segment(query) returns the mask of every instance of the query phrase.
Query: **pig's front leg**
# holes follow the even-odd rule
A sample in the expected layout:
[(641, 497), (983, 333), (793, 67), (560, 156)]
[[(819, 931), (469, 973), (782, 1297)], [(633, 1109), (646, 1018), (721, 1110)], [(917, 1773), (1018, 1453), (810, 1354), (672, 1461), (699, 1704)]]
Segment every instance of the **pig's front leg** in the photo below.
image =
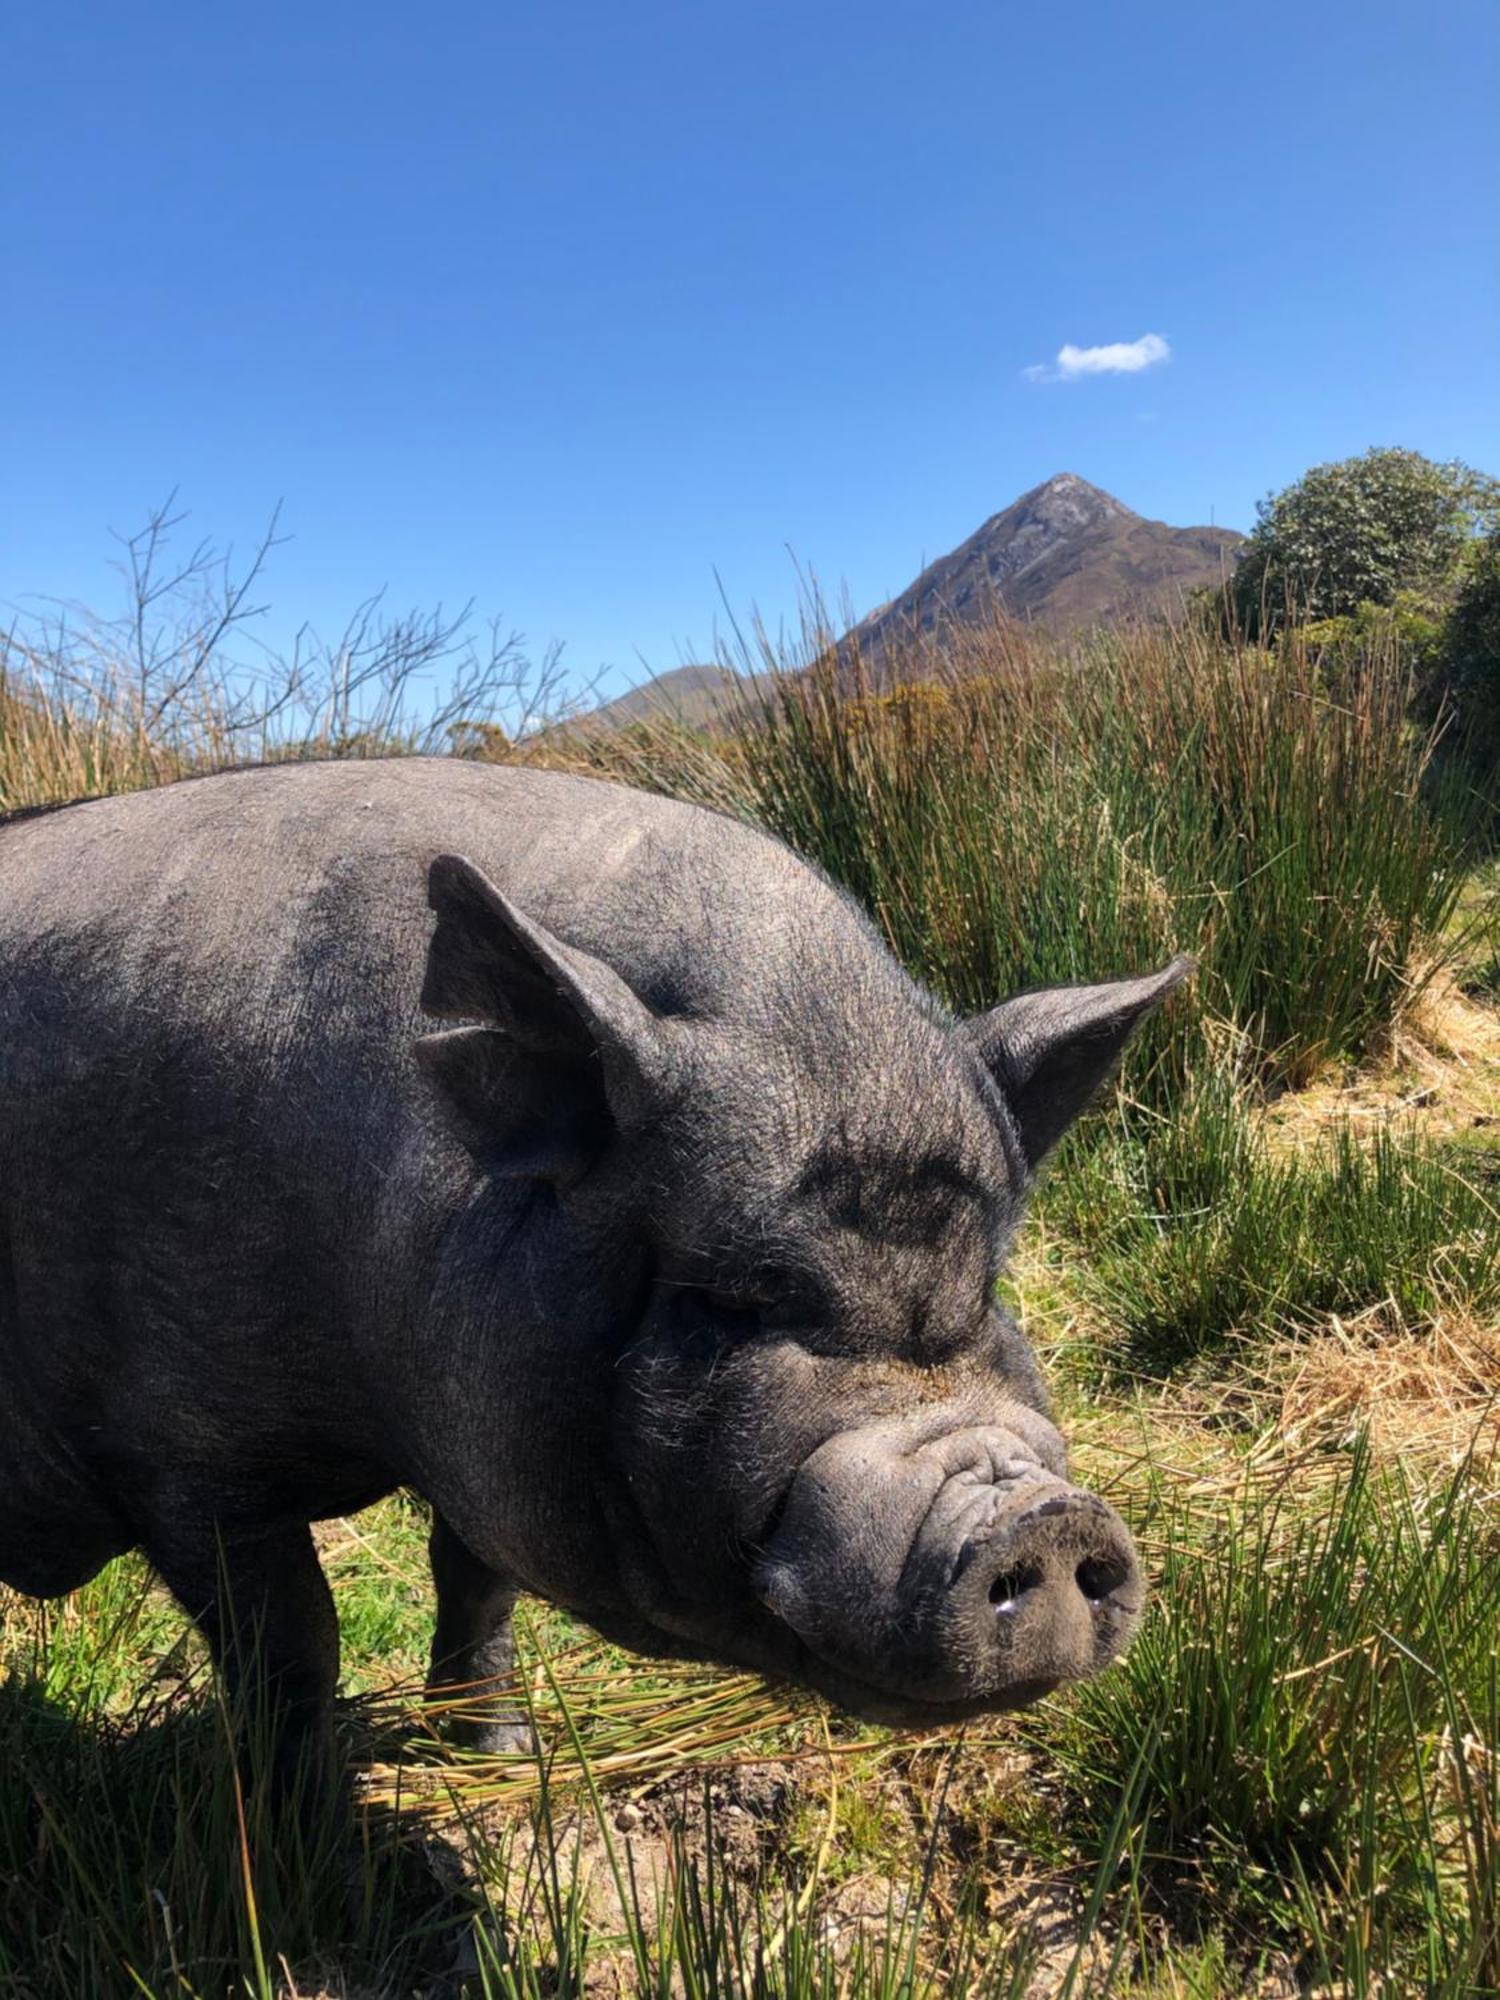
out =
[[(535, 1743), (530, 1726), (514, 1706), (514, 1650), (511, 1616), (518, 1592), (511, 1579), (474, 1558), (439, 1513), (435, 1515), (428, 1549), (438, 1602), (427, 1694), (429, 1699), (455, 1701), (477, 1713), (454, 1723), (464, 1744), (489, 1754), (529, 1752)], [(512, 1698), (508, 1708), (498, 1705), (506, 1693)], [(481, 1707), (493, 1711), (480, 1716)]]
[[(147, 1557), (203, 1633), (240, 1715), (241, 1755), (248, 1777), (265, 1776), (281, 1804), (291, 1803), (316, 1816), (320, 1801), (338, 1797), (332, 1717), (339, 1653), (336, 1611), (308, 1526), (254, 1532), (232, 1531), (204, 1523), (154, 1532), (144, 1544)], [(270, 1754), (264, 1762), (255, 1753), (264, 1744)]]

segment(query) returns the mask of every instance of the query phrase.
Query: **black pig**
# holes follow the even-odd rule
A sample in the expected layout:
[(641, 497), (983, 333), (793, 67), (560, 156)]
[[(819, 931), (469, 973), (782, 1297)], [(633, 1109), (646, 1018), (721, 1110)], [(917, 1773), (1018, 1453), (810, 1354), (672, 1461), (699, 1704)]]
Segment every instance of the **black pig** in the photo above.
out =
[(271, 767), (12, 819), (0, 831), (0, 1580), (42, 1596), (74, 1588), (120, 1551), (141, 1546), (234, 1677), (254, 1650), (293, 1741), (324, 1741), (337, 1669), (336, 1618), (308, 1525), (408, 1486), (434, 1508), (435, 1688), (503, 1676), (516, 1589), (537, 1591), (630, 1648), (732, 1661), (812, 1686), (860, 1713), (920, 1725), (1014, 1705), (1106, 1666), (1130, 1637), (1143, 1592), (1128, 1532), (1104, 1502), (1072, 1486), (1031, 1353), (994, 1290), (1033, 1170), (1107, 1072), (1133, 1026), (1188, 970), (1026, 995), (958, 1024), (906, 976), (844, 896), (770, 837), (703, 810), (596, 781), (446, 760)]

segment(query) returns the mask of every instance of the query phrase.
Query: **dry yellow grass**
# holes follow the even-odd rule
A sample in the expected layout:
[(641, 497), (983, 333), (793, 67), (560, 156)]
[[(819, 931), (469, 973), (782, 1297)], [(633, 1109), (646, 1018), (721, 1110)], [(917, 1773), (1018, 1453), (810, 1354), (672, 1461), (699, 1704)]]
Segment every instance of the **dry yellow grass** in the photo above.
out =
[[(776, 1753), (792, 1760), (824, 1754), (805, 1701), (752, 1675), (731, 1675), (708, 1667), (652, 1668), (609, 1658), (598, 1646), (587, 1645), (556, 1663), (535, 1664), (518, 1691), (535, 1724), (542, 1753), (495, 1755), (455, 1752), (432, 1733), (435, 1724), (467, 1712), (461, 1695), (416, 1717), (409, 1689), (370, 1705), (367, 1718), (375, 1731), (407, 1734), (403, 1755), (378, 1755), (363, 1773), (362, 1796), (367, 1804), (455, 1817), (480, 1807), (522, 1805), (547, 1790), (636, 1788), (699, 1768), (725, 1769), (746, 1758), (763, 1759), (767, 1739), (777, 1732), (793, 1731), (800, 1739)], [(854, 1754), (861, 1743), (840, 1744), (840, 1754)]]
[(1451, 968), (1440, 968), (1417, 981), (1418, 997), (1402, 1020), (1390, 1051), (1381, 1062), (1352, 1073), (1327, 1073), (1302, 1090), (1285, 1094), (1268, 1109), (1267, 1130), (1292, 1146), (1304, 1147), (1330, 1126), (1344, 1121), (1370, 1129), (1398, 1118), (1411, 1121), (1430, 1138), (1443, 1139), (1500, 1124), (1500, 1011), (1464, 995)]
[(33, 686), (24, 690), (0, 674), (0, 811), (58, 803), (85, 796), (146, 788), (183, 775), (185, 766), (179, 753), (152, 742), (144, 732), (131, 728), (124, 714), (107, 704), (87, 709), (56, 692), (44, 698)]
[(1278, 1428), (1288, 1448), (1314, 1444), (1337, 1445), (1364, 1429), (1378, 1454), (1458, 1464), (1470, 1451), (1487, 1462), (1500, 1456), (1500, 1328), (1446, 1322), (1419, 1334), (1392, 1328), (1378, 1313), (1348, 1324), (1337, 1320), (1310, 1340), (1273, 1349), (1264, 1360), (1266, 1378), (1275, 1388)]

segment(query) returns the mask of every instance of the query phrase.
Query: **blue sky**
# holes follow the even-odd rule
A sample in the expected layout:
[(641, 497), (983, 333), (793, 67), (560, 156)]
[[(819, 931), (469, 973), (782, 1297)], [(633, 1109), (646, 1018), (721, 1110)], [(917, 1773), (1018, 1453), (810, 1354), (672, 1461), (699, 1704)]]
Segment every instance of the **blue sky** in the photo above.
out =
[[(292, 542), (274, 560), (272, 635), (307, 619), (327, 627), (376, 586), (400, 606), (474, 600), (586, 672), (608, 662), (623, 680), (709, 653), (721, 602), (781, 618), (797, 601), (793, 556), (867, 610), (1028, 486), (1067, 468), (1168, 521), (1250, 525), (1255, 499), (1317, 461), (1390, 442), (1500, 470), (1500, 5), (1488, 0), (1109, 5), (669, 4), (537, 6), (326, 0), (132, 8), (21, 0), (0, 30), (7, 87), (0, 197), (6, 302), (0, 321), (0, 602), (48, 595), (111, 604), (110, 531), (133, 528), (174, 487), (201, 534), (246, 543), (280, 500)], [(1171, 350), (1147, 367), (1054, 379), (1060, 349), (1132, 344), (1150, 334)]]

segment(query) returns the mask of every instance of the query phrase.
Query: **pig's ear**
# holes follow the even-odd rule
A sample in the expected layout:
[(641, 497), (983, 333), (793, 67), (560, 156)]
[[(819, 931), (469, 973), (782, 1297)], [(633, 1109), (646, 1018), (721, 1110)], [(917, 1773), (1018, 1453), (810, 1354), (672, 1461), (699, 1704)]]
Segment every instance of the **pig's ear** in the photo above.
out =
[(1028, 1164), (1035, 1167), (1062, 1136), (1112, 1070), (1133, 1030), (1195, 967), (1194, 960), (1180, 955), (1158, 972), (1135, 978), (1084, 986), (1053, 987), (1019, 995), (962, 1024), (959, 1031), (978, 1052), (1015, 1115)]
[(484, 1026), (423, 1038), (417, 1053), (467, 1144), (496, 1163), (511, 1159), (513, 1171), (563, 1175), (612, 1128), (643, 1123), (672, 1091), (678, 1053), (668, 1028), (609, 966), (591, 954), (570, 947), (515, 907), (471, 862), (441, 855), (429, 868), (429, 901), (438, 918), (429, 946), (421, 1007), (438, 1018), (478, 1020)]

